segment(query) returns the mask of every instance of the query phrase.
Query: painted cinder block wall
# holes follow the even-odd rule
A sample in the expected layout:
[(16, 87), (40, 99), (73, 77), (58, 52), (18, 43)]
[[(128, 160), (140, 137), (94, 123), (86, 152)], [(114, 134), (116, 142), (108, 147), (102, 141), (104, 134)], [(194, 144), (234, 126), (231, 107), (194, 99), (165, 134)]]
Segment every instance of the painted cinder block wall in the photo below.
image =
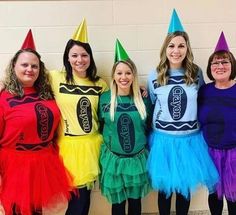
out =
[[(12, 56), (20, 47), (29, 28), (31, 28), (33, 32), (37, 49), (41, 55), (48, 69), (62, 69), (62, 55), (66, 43), (83, 18), (87, 19), (89, 41), (92, 47), (99, 73), (103, 78), (109, 81), (111, 68), (113, 63), (115, 38), (119, 38), (132, 59), (136, 64), (138, 68), (141, 83), (146, 84), (147, 75), (152, 68), (155, 68), (159, 60), (159, 52), (168, 28), (171, 12), (175, 7), (185, 28), (189, 35), (195, 58), (195, 62), (203, 69), (206, 82), (207, 80), (205, 73), (208, 57), (214, 49), (217, 40), (221, 31), (223, 30), (227, 39), (231, 51), (235, 54), (236, 50), (236, 2), (232, 0), (219, 1), (215, 0), (112, 0), (46, 1), (10, 1), (0, 1), (0, 79), (4, 74), (4, 69)], [(105, 215), (110, 213), (110, 206), (100, 194), (98, 185), (92, 193), (91, 215), (100, 214)], [(191, 210), (207, 210), (207, 192), (201, 188), (193, 198), (191, 204)], [(152, 192), (147, 197), (143, 199), (143, 212), (157, 212), (157, 207), (156, 203), (157, 199), (156, 193)]]

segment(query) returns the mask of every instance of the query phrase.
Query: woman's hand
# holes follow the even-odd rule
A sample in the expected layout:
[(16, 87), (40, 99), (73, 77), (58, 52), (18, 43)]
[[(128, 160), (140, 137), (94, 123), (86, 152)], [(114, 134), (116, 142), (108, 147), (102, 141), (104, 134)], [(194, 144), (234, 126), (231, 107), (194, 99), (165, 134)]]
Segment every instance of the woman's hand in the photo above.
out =
[(143, 98), (147, 98), (148, 96), (148, 92), (146, 87), (144, 86), (140, 86), (140, 88), (141, 94)]

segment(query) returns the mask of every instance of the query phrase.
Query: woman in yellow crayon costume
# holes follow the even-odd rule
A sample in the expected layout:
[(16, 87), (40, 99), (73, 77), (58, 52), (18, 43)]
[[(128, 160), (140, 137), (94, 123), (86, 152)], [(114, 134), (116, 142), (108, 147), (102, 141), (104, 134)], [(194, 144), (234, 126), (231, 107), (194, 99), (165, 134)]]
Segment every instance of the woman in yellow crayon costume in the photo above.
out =
[(65, 165), (68, 169), (74, 178), (74, 186), (78, 191), (78, 195), (73, 192), (67, 211), (66, 215), (85, 215), (89, 213), (90, 199), (90, 194), (98, 175), (100, 171), (98, 161), (100, 150), (100, 146), (102, 141), (102, 137), (99, 131), (98, 114), (97, 116), (99, 98), (101, 93), (108, 89), (107, 85), (104, 80), (97, 76), (97, 71), (93, 56), (92, 51), (87, 39), (87, 33), (85, 19), (79, 27), (72, 38), (67, 43), (64, 53), (63, 60), (65, 69), (61, 71), (51, 71), (50, 73), (53, 91), (54, 91), (56, 101), (62, 115), (59, 134), (59, 145), (60, 153), (63, 158)]

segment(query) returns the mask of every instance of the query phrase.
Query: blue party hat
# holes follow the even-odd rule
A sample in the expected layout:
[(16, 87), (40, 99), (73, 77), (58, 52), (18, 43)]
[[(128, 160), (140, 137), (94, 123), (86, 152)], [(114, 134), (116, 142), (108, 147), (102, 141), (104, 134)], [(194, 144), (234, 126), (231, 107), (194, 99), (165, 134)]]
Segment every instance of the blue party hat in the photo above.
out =
[(184, 32), (184, 29), (179, 18), (177, 13), (175, 9), (173, 9), (172, 15), (168, 31), (168, 34), (173, 33), (177, 31)]

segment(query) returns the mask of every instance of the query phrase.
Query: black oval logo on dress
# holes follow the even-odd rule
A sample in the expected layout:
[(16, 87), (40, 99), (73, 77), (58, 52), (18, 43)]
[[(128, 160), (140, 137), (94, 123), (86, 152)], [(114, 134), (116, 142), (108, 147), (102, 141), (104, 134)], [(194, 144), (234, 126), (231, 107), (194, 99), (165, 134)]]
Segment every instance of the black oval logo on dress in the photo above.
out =
[(41, 103), (37, 103), (35, 106), (35, 110), (37, 118), (37, 130), (39, 138), (43, 141), (46, 141), (48, 138), (51, 132), (53, 125), (53, 121), (54, 119), (52, 111), (47, 107)]
[(131, 118), (128, 114), (122, 114), (118, 119), (117, 126), (117, 130), (120, 144), (124, 152), (129, 153), (133, 151), (135, 142), (135, 133), (134, 126), (133, 122)]
[(79, 124), (81, 128), (85, 133), (89, 133), (92, 129), (92, 112), (91, 103), (88, 98), (84, 97), (83, 97), (78, 101), (77, 108), (77, 117)]
[(171, 90), (168, 97), (168, 106), (170, 114), (173, 120), (179, 120), (183, 117), (186, 110), (187, 104), (187, 97), (186, 93), (182, 87), (180, 86), (176, 86), (171, 89)]

